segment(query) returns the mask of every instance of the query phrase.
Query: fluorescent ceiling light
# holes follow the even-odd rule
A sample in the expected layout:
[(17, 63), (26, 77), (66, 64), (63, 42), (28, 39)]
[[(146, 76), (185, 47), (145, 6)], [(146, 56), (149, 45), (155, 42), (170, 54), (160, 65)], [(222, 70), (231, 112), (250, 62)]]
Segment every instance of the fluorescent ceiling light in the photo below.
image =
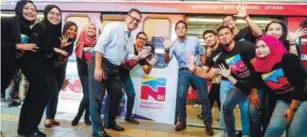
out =
[[(188, 22), (203, 22), (218, 23), (222, 23), (223, 20), (221, 19), (212, 19), (198, 18), (188, 18)], [(252, 20), (256, 23), (267, 24), (272, 21), (270, 20)], [(236, 20), (237, 23), (246, 23), (246, 21), (239, 19), (241, 20)]]

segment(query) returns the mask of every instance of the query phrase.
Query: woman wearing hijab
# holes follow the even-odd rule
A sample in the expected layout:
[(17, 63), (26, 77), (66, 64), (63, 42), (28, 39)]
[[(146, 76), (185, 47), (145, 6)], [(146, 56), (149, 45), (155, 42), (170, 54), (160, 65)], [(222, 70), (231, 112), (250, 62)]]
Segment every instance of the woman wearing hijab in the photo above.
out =
[(20, 62), (22, 71), (29, 82), (29, 86), (28, 93), (26, 97), (23, 105), (21, 109), (19, 123), (18, 132), (20, 135), (40, 137), (45, 137), (46, 135), (38, 130), (38, 126), (40, 122), (42, 117), (49, 98), (49, 93), (47, 81), (48, 76), (52, 75), (53, 69), (53, 62), (56, 57), (61, 54), (65, 55), (69, 54), (65, 51), (60, 49), (61, 43), (59, 39), (61, 35), (61, 13), (59, 8), (53, 5), (47, 5), (44, 11), (44, 20), (38, 23), (33, 27), (32, 32), (30, 36), (30, 41), (36, 44), (39, 48), (38, 52), (29, 52), (25, 53)]
[(277, 99), (276, 103), (275, 108), (264, 136), (269, 137), (281, 136), (288, 126), (287, 133), (289, 137), (306, 137), (307, 123), (307, 93), (305, 87), (305, 72), (300, 62), (300, 60), (297, 56), (293, 54), (287, 53), (283, 43), (274, 37), (270, 36), (264, 36), (257, 41), (256, 48), (256, 61), (254, 67), (256, 72), (259, 74), (257, 78), (254, 79), (254, 83), (257, 83), (259, 87), (267, 88), (266, 92), (268, 90), (272, 91), (273, 98)]
[(92, 23), (91, 23), (82, 30), (79, 36), (79, 38), (77, 42), (75, 51), (77, 59), (78, 74), (80, 78), (84, 95), (83, 96), (82, 100), (80, 103), (79, 109), (77, 114), (73, 120), (71, 125), (75, 126), (77, 125), (84, 111), (85, 111), (84, 121), (87, 126), (91, 125), (91, 122), (89, 116), (90, 115), (89, 108), (89, 95), (88, 74), (88, 66), (87, 64), (92, 55), (93, 49), (97, 41), (96, 30), (96, 26)]
[(32, 1), (22, 0), (17, 2), (15, 9), (15, 15), (17, 16), (6, 18), (1, 18), (1, 74), (1, 95), (2, 95), (12, 79), (17, 67), (17, 56), (24, 52), (36, 52), (37, 48), (36, 44), (32, 43), (28, 43), (29, 36), (31, 31), (30, 26), (35, 22), (37, 13), (36, 8)]
[(54, 119), (56, 114), (58, 101), (58, 97), (59, 93), (64, 81), (65, 77), (67, 61), (68, 61), (68, 57), (72, 54), (73, 48), (73, 44), (76, 38), (77, 34), (77, 25), (73, 22), (69, 21), (65, 23), (62, 34), (61, 43), (61, 49), (66, 51), (68, 54), (68, 56), (59, 55), (54, 62), (54, 66), (53, 67), (54, 73), (51, 74), (48, 78), (48, 82), (50, 95), (49, 100), (46, 111), (46, 117), (45, 126), (46, 128), (50, 128), (54, 125), (60, 125), (60, 123)]

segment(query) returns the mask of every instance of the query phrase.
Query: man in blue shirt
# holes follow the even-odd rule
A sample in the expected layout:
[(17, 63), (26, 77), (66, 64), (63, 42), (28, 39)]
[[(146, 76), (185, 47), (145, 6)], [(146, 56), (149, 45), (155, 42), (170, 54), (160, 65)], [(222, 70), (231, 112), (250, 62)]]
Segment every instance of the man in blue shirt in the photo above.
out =
[(175, 30), (177, 35), (177, 39), (172, 43), (171, 43), (169, 38), (165, 38), (163, 41), (165, 50), (164, 60), (167, 64), (175, 54), (175, 56), (179, 65), (179, 72), (177, 92), (177, 112), (179, 118), (179, 122), (174, 130), (180, 131), (186, 128), (186, 101), (188, 89), (193, 82), (198, 92), (200, 102), (202, 105), (203, 119), (206, 126), (206, 134), (210, 136), (214, 135), (213, 134), (212, 125), (212, 116), (210, 107), (210, 103), (208, 97), (208, 92), (206, 86), (206, 81), (190, 72), (188, 68), (188, 60), (187, 55), (191, 53), (199, 57), (196, 62), (197, 66), (205, 63), (205, 57), (206, 59), (205, 51), (197, 38), (198, 37), (188, 36), (186, 35), (187, 31), (187, 23), (181, 20), (175, 24)]
[(90, 106), (90, 110), (92, 122), (92, 127), (93, 137), (109, 137), (109, 135), (105, 132), (100, 115), (101, 117), (101, 110), (102, 100), (106, 89), (110, 97), (110, 101), (108, 115), (108, 124), (109, 128), (118, 131), (124, 131), (124, 128), (117, 125), (115, 121), (120, 101), (122, 94), (122, 89), (120, 83), (119, 71), (119, 67), (125, 57), (129, 60), (138, 60), (146, 58), (149, 54), (150, 50), (142, 50), (136, 56), (134, 53), (133, 39), (130, 37), (131, 31), (135, 30), (138, 26), (141, 20), (141, 14), (139, 10), (135, 9), (131, 9), (126, 17), (124, 22), (117, 23), (111, 23), (106, 26), (103, 31), (99, 37), (98, 41), (94, 49), (95, 55), (92, 59), (89, 64), (89, 70)]

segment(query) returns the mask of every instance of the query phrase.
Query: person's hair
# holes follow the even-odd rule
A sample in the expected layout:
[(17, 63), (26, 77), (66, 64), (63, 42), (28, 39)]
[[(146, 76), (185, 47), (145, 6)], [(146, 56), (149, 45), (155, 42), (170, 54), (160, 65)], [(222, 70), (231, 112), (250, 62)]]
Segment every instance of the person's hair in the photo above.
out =
[(270, 25), (274, 23), (279, 24), (282, 26), (282, 34), (280, 38), (279, 39), (279, 40), (284, 41), (286, 40), (288, 33), (288, 31), (286, 23), (283, 21), (275, 19), (276, 20), (274, 20), (267, 24), (266, 28), (265, 29), (265, 34), (267, 32)]
[(183, 25), (184, 23), (184, 25), (187, 30), (187, 23), (185, 21), (181, 20), (179, 20), (175, 25), (175, 30), (176, 30), (178, 25), (182, 23)]
[(215, 31), (213, 30), (206, 30), (205, 32), (204, 30), (202, 37), (203, 35), (203, 39), (205, 35), (209, 33), (210, 33), (216, 36), (217, 35)]
[(225, 20), (223, 19), (229, 16), (232, 17), (232, 18), (235, 22), (236, 18), (236, 17), (230, 14), (225, 14), (227, 15), (224, 15), (222, 19)]
[(147, 34), (145, 32), (141, 31), (142, 32), (138, 32), (136, 36), (136, 38), (140, 37), (138, 36), (142, 34), (145, 35), (147, 41)]
[(232, 29), (227, 26), (222, 26), (218, 27), (217, 31), (216, 31), (218, 35), (219, 31), (221, 31), (222, 29), (226, 29), (225, 28), (230, 30), (232, 34), (233, 34), (233, 33)]
[(142, 18), (141, 12), (137, 9), (133, 8), (128, 11), (128, 15), (130, 15), (134, 12), (138, 13)]

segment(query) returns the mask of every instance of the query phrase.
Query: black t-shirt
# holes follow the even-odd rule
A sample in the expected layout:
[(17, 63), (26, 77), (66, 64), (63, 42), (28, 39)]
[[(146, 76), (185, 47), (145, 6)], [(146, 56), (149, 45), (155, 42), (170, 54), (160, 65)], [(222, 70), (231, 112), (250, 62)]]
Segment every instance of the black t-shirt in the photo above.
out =
[(252, 82), (254, 87), (259, 88), (265, 88), (265, 91), (269, 91), (273, 93), (275, 99), (279, 100), (283, 100), (288, 102), (290, 103), (292, 99), (295, 99), (305, 101), (307, 100), (307, 93), (305, 88), (306, 84), (305, 72), (302, 65), (301, 66), (300, 60), (296, 55), (288, 53), (286, 53), (283, 57), (281, 62), (275, 65), (271, 71), (267, 73), (263, 73), (255, 72), (253, 76), (253, 80)]
[[(215, 66), (217, 68), (219, 64), (223, 63), (226, 68), (231, 68), (231, 75), (238, 80), (237, 84), (235, 85), (243, 91), (246, 92), (250, 92), (249, 88), (251, 87), (251, 75), (254, 71), (254, 70), (250, 62), (255, 56), (254, 46), (251, 42), (245, 41), (237, 41), (239, 42), (235, 42), (235, 45), (233, 50), (231, 51), (227, 51), (223, 49), (222, 54), (220, 54), (216, 61)], [(227, 78), (222, 77), (223, 80), (227, 80)]]
[[(130, 65), (127, 64), (122, 64), (119, 69), (120, 77), (125, 78), (123, 77), (128, 77), (130, 76), (129, 72), (133, 67), (132, 68), (128, 66)], [(149, 64), (146, 59), (150, 59), (151, 59), (151, 55), (154, 54), (154, 50), (155, 50), (153, 46), (151, 44), (150, 48), (151, 46), (151, 54), (145, 59), (140, 60), (135, 64), (139, 63), (138, 64), (142, 66), (143, 65), (149, 65)], [(134, 44), (134, 54), (137, 55), (138, 55), (138, 51), (136, 49)], [(145, 46), (147, 46), (146, 44)]]
[(222, 52), (222, 48), (219, 46), (213, 51), (211, 51), (211, 53), (210, 57), (207, 57), (205, 64), (205, 66), (211, 67), (214, 66), (216, 60), (221, 53)]
[(215, 64), (217, 68), (217, 65), (223, 63), (227, 68), (230, 67), (231, 67), (231, 73), (235, 78), (239, 80), (243, 80), (250, 75), (253, 71), (254, 70), (250, 62), (254, 57), (255, 59), (255, 54), (254, 45), (251, 43), (247, 41), (237, 41), (239, 42), (235, 42), (235, 45), (233, 50), (231, 51), (227, 51), (223, 49), (222, 53), (217, 59), (216, 63)]
[(252, 30), (248, 27), (246, 27), (244, 28), (239, 31), (237, 35), (235, 35), (234, 40), (237, 41), (248, 41), (255, 44), (256, 42), (256, 38), (253, 34)]

